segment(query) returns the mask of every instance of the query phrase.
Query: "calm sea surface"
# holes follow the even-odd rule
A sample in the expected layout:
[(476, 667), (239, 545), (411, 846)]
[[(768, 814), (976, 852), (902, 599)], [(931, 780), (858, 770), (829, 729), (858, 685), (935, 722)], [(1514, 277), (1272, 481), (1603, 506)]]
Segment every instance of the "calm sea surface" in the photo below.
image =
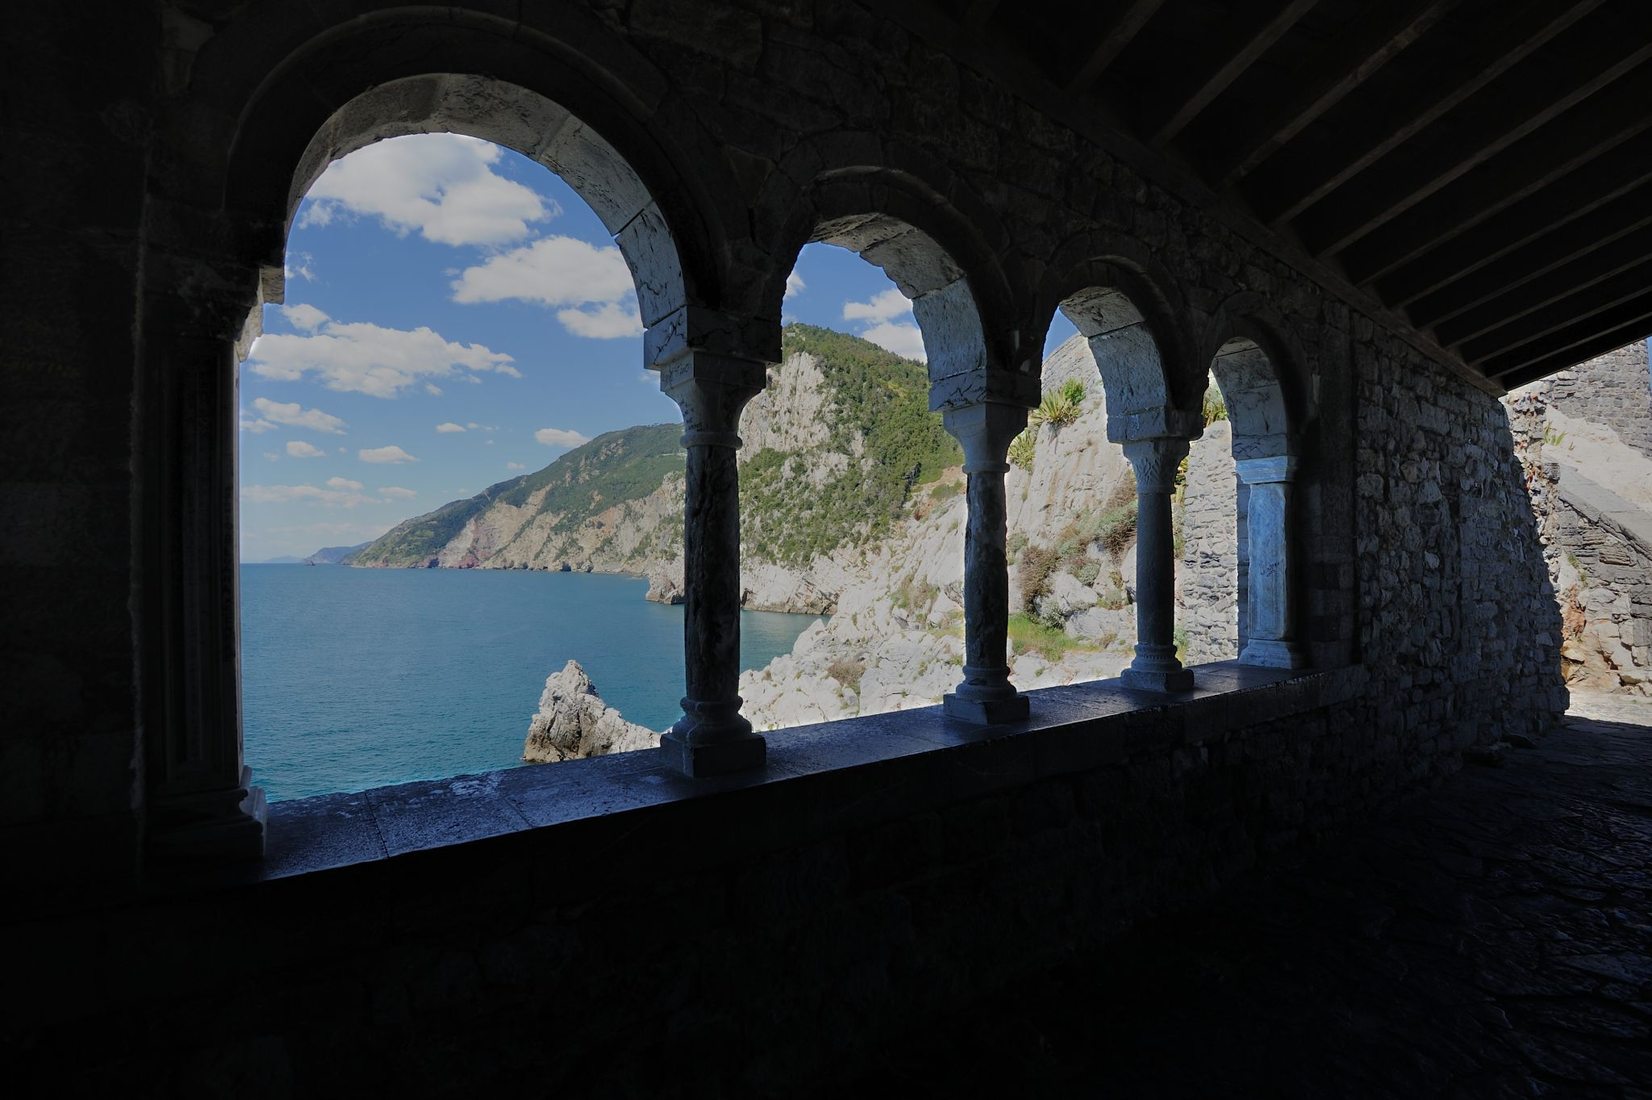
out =
[[(602, 698), (635, 723), (663, 730), (678, 717), (683, 684), (683, 608), (644, 601), (646, 581), (631, 577), (518, 571), (363, 569), (330, 566), (242, 565), (241, 599), (245, 754), (256, 782), (274, 801), (515, 766), (546, 677), (573, 658), (586, 668)], [(745, 612), (742, 623), (742, 667), (758, 668), (791, 647), (812, 616)]]

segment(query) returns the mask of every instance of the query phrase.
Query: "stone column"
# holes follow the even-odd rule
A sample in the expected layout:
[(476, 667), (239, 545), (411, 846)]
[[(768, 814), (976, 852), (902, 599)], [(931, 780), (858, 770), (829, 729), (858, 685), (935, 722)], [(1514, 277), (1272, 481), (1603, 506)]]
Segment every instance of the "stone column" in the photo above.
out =
[(1244, 664), (1283, 668), (1304, 667), (1307, 659), (1294, 639), (1293, 558), (1289, 536), (1290, 494), (1297, 461), (1292, 455), (1238, 460), (1237, 471), (1248, 490), (1247, 530), (1249, 547), (1246, 642), (1239, 659)]
[(1126, 687), (1165, 692), (1190, 690), (1193, 685), (1193, 674), (1176, 659), (1174, 636), (1175, 597), (1174, 590), (1174, 547), (1171, 501), (1178, 466), (1189, 450), (1189, 440), (1177, 437), (1156, 437), (1125, 442), (1124, 450), (1133, 467), (1137, 484), (1137, 644), (1133, 663), (1121, 674)]
[(682, 716), (662, 738), (660, 751), (671, 766), (694, 778), (762, 767), (767, 745), (740, 713), (740, 544), (736, 426), (743, 407), (766, 384), (766, 366), (760, 362), (691, 350), (661, 368), (661, 388), (679, 404), (684, 418), (683, 444), (687, 454), (684, 547), (685, 693)]
[(949, 716), (984, 725), (1024, 720), (1029, 716), (1029, 701), (1010, 684), (1007, 654), (1008, 580), (1006, 552), (1006, 509), (1004, 479), (1009, 467), (1006, 457), (1009, 444), (1027, 423), (1027, 410), (1017, 405), (985, 402), (943, 410), (944, 427), (961, 443), (965, 453), (968, 513), (965, 547), (965, 676), (955, 691), (944, 696), (944, 710)]
[(160, 396), (144, 429), (152, 441), (143, 473), (146, 490), (143, 553), (147, 575), (144, 595), (146, 715), (145, 776), (149, 851), (158, 860), (259, 857), (263, 851), (265, 803), (241, 757), (237, 520), (237, 364), (233, 341), (157, 336), (147, 339), (143, 354), (146, 378)]

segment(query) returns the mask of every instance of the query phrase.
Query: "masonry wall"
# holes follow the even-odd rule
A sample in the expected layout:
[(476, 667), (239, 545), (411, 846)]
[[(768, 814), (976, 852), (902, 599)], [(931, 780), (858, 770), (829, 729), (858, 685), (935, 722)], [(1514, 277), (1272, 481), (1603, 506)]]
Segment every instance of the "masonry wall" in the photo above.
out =
[(1592, 359), (1581, 368), (1561, 371), (1531, 389), (1539, 399), (1571, 416), (1604, 424), (1613, 429), (1621, 440), (1652, 458), (1652, 373), (1649, 369), (1647, 341), (1637, 341), (1620, 349)]
[[(307, 37), (377, 27), (360, 51), (403, 49), (394, 20), (355, 20), (361, 2), (170, 4), (104, 5), (91, 32), (78, 10), (35, 4), (13, 25), (5, 137), (31, 154), (5, 173), (3, 447), (6, 722), (0, 725), (0, 855), (12, 895), (3, 933), (18, 967), (0, 1049), (21, 1072), (163, 1093), (179, 1083), (222, 1095), (240, 1081), (428, 1086), (462, 1064), (481, 1082), (529, 1069), (548, 1085), (612, 1079), (648, 1093), (676, 1066), (731, 1049), (749, 1082), (829, 1064), (909, 1013), (959, 1001), (1209, 891), (1272, 851), (1388, 805), (1459, 766), (1464, 746), (1547, 724), (1560, 709), (1556, 616), (1501, 407), (1188, 197), (1184, 198), (863, 6), (756, 2), (707, 11), (691, 2), (473, 4), (484, 32), (444, 35), (429, 55), (460, 71), (494, 71), (463, 43), (554, 40), (638, 82), (644, 136), (688, 138), (731, 189), (709, 197), (747, 237), (715, 242), (727, 306), (748, 302), (793, 259), (769, 250), (803, 179), (843, 166), (901, 166), (966, 213), (1015, 298), (995, 323), (1019, 324), (1092, 235), (1095, 255), (1145, 256), (1172, 281), (1182, 401), (1197, 408), (1205, 363), (1243, 313), (1278, 337), (1303, 413), (1298, 525), (1303, 641), (1325, 679), (1284, 714), (1264, 697), (1242, 711), (1157, 709), (1126, 730), (1118, 759), (1103, 736), (1056, 768), (1012, 738), (966, 767), (823, 776), (797, 810), (776, 785), (254, 886), (137, 894), (146, 704), (177, 688), (173, 610), (138, 599), (166, 563), (156, 500), (177, 491), (142, 426), (162, 422), (170, 367), (136, 307), (140, 290), (163, 301), (168, 348), (228, 339), (255, 300), (256, 248), (212, 196), (225, 194), (223, 127)], [(354, 1081), (323, 1076), (339, 1052), (367, 1056)], [(158, 195), (156, 180), (189, 180), (195, 193)], [(29, 886), (44, 873), (79, 898)], [(992, 791), (969, 785), (982, 772), (1006, 778)], [(847, 821), (840, 806), (877, 807)]]

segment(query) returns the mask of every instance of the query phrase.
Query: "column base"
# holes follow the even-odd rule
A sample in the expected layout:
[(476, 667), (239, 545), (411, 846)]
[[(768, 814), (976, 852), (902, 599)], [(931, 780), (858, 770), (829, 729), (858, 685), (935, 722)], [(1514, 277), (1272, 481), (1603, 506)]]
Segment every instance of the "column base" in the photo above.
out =
[(1170, 670), (1157, 670), (1126, 668), (1121, 672), (1121, 679), (1125, 687), (1140, 690), (1167, 693), (1181, 692), (1192, 690), (1194, 686), (1194, 676), (1192, 670), (1185, 668)]
[(733, 738), (702, 743), (690, 741), (691, 734), (673, 729), (662, 735), (659, 749), (662, 761), (668, 766), (691, 778), (702, 778), (735, 773), (762, 768), (766, 761), (766, 740), (759, 734), (749, 732)]
[(1296, 643), (1287, 641), (1254, 639), (1247, 642), (1238, 659), (1241, 664), (1262, 667), (1289, 669), (1303, 668), (1308, 664), (1306, 655)]
[(151, 807), (148, 846), (153, 856), (164, 862), (199, 860), (259, 859), (263, 856), (267, 810), (264, 791), (250, 785), (251, 771), (243, 767), (240, 787), (226, 791), (214, 791), (164, 800)]
[(1000, 698), (971, 698), (955, 692), (946, 694), (943, 699), (943, 711), (949, 717), (979, 725), (994, 725), (1025, 721), (1030, 716), (1030, 704), (1027, 696), (1018, 693)]

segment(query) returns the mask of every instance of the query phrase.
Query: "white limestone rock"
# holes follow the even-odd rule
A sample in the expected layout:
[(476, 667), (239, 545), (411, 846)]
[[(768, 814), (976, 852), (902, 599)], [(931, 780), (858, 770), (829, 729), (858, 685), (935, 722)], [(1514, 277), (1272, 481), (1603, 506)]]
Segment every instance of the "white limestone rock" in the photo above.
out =
[(533, 763), (555, 762), (656, 747), (661, 739), (659, 734), (623, 719), (619, 712), (602, 701), (585, 670), (575, 660), (570, 660), (563, 669), (547, 678), (537, 712), (532, 716), (523, 751), (523, 761)]

